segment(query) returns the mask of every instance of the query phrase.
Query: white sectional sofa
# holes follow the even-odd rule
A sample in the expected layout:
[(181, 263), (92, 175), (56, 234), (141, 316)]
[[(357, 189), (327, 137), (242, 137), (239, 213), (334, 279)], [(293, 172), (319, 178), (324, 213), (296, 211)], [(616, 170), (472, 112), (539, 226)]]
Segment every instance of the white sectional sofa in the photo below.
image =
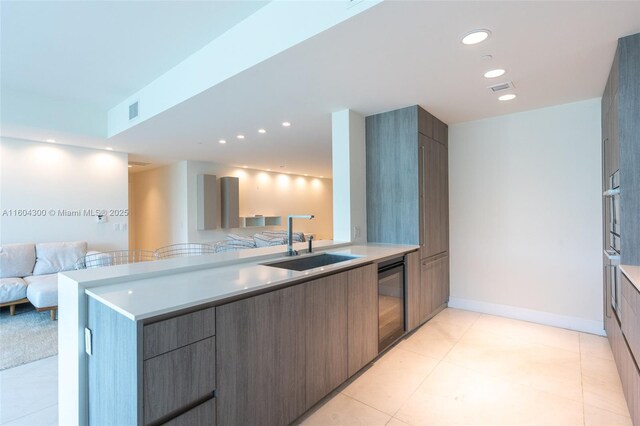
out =
[(55, 243), (41, 243), (9, 244), (0, 246), (0, 307), (9, 306), (11, 315), (15, 314), (15, 305), (23, 303), (31, 303), (39, 311), (51, 310), (51, 319), (55, 320), (56, 316), (58, 296), (58, 286), (57, 273), (63, 271), (74, 270), (76, 261), (87, 254), (87, 242), (57, 242)]

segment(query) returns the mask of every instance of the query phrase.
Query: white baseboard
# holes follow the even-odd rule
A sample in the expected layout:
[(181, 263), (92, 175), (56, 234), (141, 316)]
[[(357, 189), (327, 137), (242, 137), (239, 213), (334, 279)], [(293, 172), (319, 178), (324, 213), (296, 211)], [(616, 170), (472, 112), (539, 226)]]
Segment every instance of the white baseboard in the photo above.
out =
[(484, 302), (466, 299), (450, 298), (448, 305), (450, 307), (482, 313), (500, 316), (568, 329), (582, 332), (605, 336), (604, 325), (602, 321), (597, 321), (574, 317), (560, 315), (546, 312), (511, 306)]

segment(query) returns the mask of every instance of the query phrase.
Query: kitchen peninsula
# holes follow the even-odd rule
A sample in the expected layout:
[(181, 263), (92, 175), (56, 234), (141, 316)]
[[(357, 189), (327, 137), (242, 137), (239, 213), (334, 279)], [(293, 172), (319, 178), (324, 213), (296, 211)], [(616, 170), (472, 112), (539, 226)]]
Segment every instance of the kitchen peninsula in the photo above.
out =
[[(403, 293), (409, 299), (418, 274), (417, 246), (382, 244), (354, 245), (321, 240), (316, 245), (317, 253), (300, 255), (296, 259), (327, 254), (346, 256), (336, 263), (298, 271), (269, 265), (292, 258), (285, 257), (281, 247), (276, 247), (72, 272), (61, 276), (60, 319), (60, 345), (60, 414), (61, 423), (94, 424), (191, 424), (205, 421), (211, 424), (285, 424), (294, 420), (378, 356), (378, 265), (391, 259), (404, 259), (406, 283)], [(299, 244), (298, 250), (303, 253), (306, 244)]]

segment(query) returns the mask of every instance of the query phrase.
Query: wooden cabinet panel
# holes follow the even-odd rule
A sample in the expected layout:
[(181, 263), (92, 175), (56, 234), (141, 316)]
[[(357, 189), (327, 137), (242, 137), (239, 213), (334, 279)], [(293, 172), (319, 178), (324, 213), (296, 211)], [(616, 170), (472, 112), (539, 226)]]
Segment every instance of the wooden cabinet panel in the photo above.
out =
[(377, 265), (368, 265), (348, 272), (348, 288), (347, 292), (348, 308), (348, 376), (353, 375), (378, 355), (378, 294)]
[(427, 137), (433, 138), (434, 130), (434, 117), (428, 112), (422, 108), (418, 107), (417, 109), (418, 113), (418, 132), (422, 134)]
[(304, 284), (305, 290), (306, 357), (306, 409), (308, 409), (347, 379), (347, 295), (348, 273), (341, 273), (316, 280)]
[(413, 330), (421, 324), (421, 315), (420, 306), (421, 302), (420, 265), (419, 252), (417, 251), (407, 254), (405, 258), (406, 260), (405, 268), (407, 285), (407, 302), (406, 306), (407, 310), (407, 331), (409, 332)]
[(448, 267), (448, 256), (445, 255), (423, 260), (421, 264), (420, 315), (421, 321), (428, 319), (441, 305), (447, 301), (449, 292)]
[(306, 407), (305, 341), (305, 287), (299, 285), (216, 307), (217, 337), (217, 357), (218, 384), (217, 401), (218, 423), (222, 425), (281, 425), (288, 424), (304, 412)]
[(420, 154), (423, 158), (422, 185), (424, 192), (422, 199), (423, 205), (421, 210), (425, 213), (422, 217), (423, 243), (421, 257), (426, 258), (447, 251), (448, 247), (448, 184), (447, 173), (448, 167), (447, 160), (448, 156), (446, 147), (437, 141), (427, 138)]
[(202, 310), (150, 324), (145, 326), (143, 331), (144, 347), (144, 359), (148, 359), (203, 339), (215, 335), (215, 307)]
[(620, 378), (621, 378), (622, 386), (633, 424), (640, 424), (640, 373), (638, 369), (620, 328), (616, 320), (614, 321), (609, 338), (611, 343), (612, 350)]
[(168, 422), (164, 423), (164, 426), (216, 426), (216, 403), (215, 399), (211, 399), (197, 406), (177, 417)]
[(88, 366), (89, 408), (89, 425), (135, 425), (140, 423), (142, 419), (138, 412), (142, 405), (139, 399), (138, 378), (140, 370), (140, 365), (138, 357), (138, 332), (136, 323), (90, 297), (88, 297), (88, 326), (92, 333), (92, 355), (87, 357)]
[(622, 295), (621, 300), (622, 309), (621, 324), (622, 332), (626, 339), (632, 354), (636, 360), (640, 360), (640, 294), (637, 290), (624, 274), (621, 274), (621, 290)]
[(215, 366), (215, 337), (211, 337), (145, 361), (143, 365), (143, 381), (144, 423), (148, 424), (154, 422), (171, 413), (197, 401), (211, 394), (216, 387)]

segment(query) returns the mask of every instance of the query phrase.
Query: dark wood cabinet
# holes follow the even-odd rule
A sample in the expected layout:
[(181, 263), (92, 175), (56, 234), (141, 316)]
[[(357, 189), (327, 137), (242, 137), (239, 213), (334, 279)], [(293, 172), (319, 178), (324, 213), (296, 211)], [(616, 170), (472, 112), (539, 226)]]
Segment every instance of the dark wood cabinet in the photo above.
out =
[(306, 345), (305, 306), (305, 286), (298, 285), (220, 306), (216, 309), (217, 335), (217, 347), (216, 360), (218, 376), (217, 399), (218, 423), (224, 425), (280, 425), (289, 424), (306, 410), (306, 383), (305, 360)]
[[(414, 106), (370, 116), (366, 119), (367, 224), (368, 241), (373, 242), (420, 245), (419, 255), (421, 260), (431, 262), (447, 255), (449, 246), (448, 147), (448, 126), (419, 106)], [(429, 318), (431, 313), (448, 301), (449, 275), (441, 270), (448, 267), (448, 262), (439, 261), (439, 278), (425, 279), (435, 272), (421, 269), (419, 287), (413, 287), (416, 281), (406, 281), (413, 286), (407, 288), (408, 326), (412, 329)]]
[(378, 290), (377, 269), (376, 265), (370, 265), (348, 271), (348, 370), (348, 375), (351, 376), (374, 359), (378, 354)]
[(215, 348), (215, 336), (200, 341), (160, 355), (145, 361), (143, 365), (143, 388), (144, 424), (150, 424), (173, 414), (195, 402), (211, 398), (216, 387)]
[(419, 310), (421, 322), (434, 315), (442, 305), (448, 301), (448, 287), (449, 264), (447, 255), (442, 255), (431, 258), (422, 260), (421, 267), (421, 284)]
[(347, 302), (348, 272), (345, 272), (305, 283), (305, 301), (306, 367), (306, 409), (308, 409), (342, 383), (348, 378), (348, 329)]
[[(617, 40), (619, 41), (601, 103), (602, 153), (602, 191), (609, 189), (610, 175), (619, 170), (620, 186), (619, 204), (620, 230), (620, 256), (622, 265), (640, 265), (640, 119), (640, 72), (640, 33)], [(640, 296), (631, 282), (622, 273), (618, 285), (622, 286), (617, 308), (618, 316), (612, 310), (609, 262), (605, 255), (603, 280), (604, 310), (604, 325), (614, 356), (633, 423), (640, 424), (640, 374), (638, 367), (640, 352), (639, 320), (640, 306)], [(603, 245), (605, 250), (609, 248), (609, 234), (610, 212), (608, 206), (609, 200), (605, 198), (603, 202)]]
[(421, 265), (418, 251), (407, 254), (405, 258), (406, 283), (407, 299), (406, 307), (407, 311), (407, 331), (409, 332), (415, 329), (422, 323), (421, 310)]

